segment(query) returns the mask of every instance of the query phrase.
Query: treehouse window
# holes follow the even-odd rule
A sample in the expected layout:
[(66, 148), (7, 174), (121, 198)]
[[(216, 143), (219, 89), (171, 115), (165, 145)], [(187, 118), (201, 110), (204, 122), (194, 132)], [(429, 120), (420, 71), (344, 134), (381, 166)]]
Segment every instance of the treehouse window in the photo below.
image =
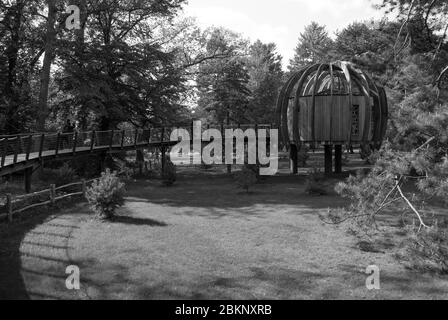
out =
[(351, 132), (352, 136), (359, 136), (360, 132), (360, 109), (359, 105), (353, 105), (352, 112), (352, 127)]
[(371, 137), (375, 136), (374, 135), (375, 129), (375, 116), (374, 107), (373, 105), (371, 109), (370, 120), (370, 129)]

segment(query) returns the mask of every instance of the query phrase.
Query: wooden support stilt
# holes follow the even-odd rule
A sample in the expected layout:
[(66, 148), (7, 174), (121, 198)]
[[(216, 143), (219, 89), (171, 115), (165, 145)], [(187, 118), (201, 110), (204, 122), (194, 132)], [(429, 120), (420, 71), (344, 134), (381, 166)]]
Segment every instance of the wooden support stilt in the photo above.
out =
[(335, 173), (337, 174), (341, 174), (342, 172), (342, 145), (336, 145), (335, 148)]
[(164, 175), (166, 164), (166, 149), (163, 145), (161, 149), (162, 157), (161, 161), (162, 169), (162, 176)]
[(12, 196), (11, 194), (7, 194), (6, 197), (6, 205), (8, 213), (8, 220), (10, 223), (13, 222), (13, 209)]
[(101, 152), (100, 159), (100, 168), (101, 172), (105, 172), (106, 170), (106, 158), (107, 156), (105, 152), (103, 152), (102, 154)]
[[(223, 124), (221, 126), (222, 148), (223, 163), (225, 164), (227, 159), (226, 158), (226, 141), (225, 128)], [(227, 164), (226, 169), (227, 167), (227, 173), (230, 174), (232, 173), (232, 166), (231, 164)], [(232, 161), (233, 163), (233, 158)]]
[(53, 183), (50, 187), (50, 202), (53, 207), (55, 205), (56, 191), (56, 185), (54, 184)]
[(83, 197), (85, 197), (87, 192), (87, 186), (86, 181), (84, 178), (82, 181), (82, 189)]
[(331, 175), (333, 170), (332, 165), (332, 156), (333, 146), (331, 145), (325, 145), (325, 174), (327, 175)]
[(31, 193), (32, 180), (33, 168), (31, 167), (27, 168), (26, 168), (24, 172), (25, 180), (24, 178), (25, 185), (25, 189), (26, 193)]
[(291, 173), (295, 175), (298, 174), (298, 150), (297, 145), (293, 144), (291, 144), (290, 147), (290, 167)]

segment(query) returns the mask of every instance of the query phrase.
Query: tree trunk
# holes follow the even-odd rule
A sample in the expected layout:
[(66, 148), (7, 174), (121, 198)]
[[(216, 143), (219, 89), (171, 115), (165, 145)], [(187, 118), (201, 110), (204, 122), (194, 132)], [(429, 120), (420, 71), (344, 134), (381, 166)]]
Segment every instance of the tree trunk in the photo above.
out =
[[(17, 64), (22, 37), (21, 32), (23, 21), (23, 13), (25, 5), (24, 1), (17, 1), (16, 5), (9, 10), (6, 14), (9, 18), (5, 17), (2, 22), (5, 23), (9, 20), (13, 22), (8, 22), (8, 27), (10, 34), (10, 39), (7, 43), (5, 53), (7, 61), (7, 79), (4, 88), (4, 98), (9, 103), (4, 116), (5, 118), (4, 127), (1, 128), (2, 131), (9, 134), (18, 132), (18, 126), (16, 117), (17, 107), (17, 102), (19, 98), (16, 94), (17, 80)], [(2, 30), (2, 35), (4, 35), (7, 29)]]
[(41, 82), (39, 98), (39, 113), (37, 125), (37, 131), (45, 131), (45, 121), (47, 117), (49, 112), (48, 107), (48, 94), (49, 90), (50, 78), (51, 67), (54, 57), (55, 25), (57, 11), (56, 4), (56, 0), (47, 0), (48, 6), (48, 15), (46, 36), (45, 45), (45, 54), (40, 78)]
[(23, 13), (24, 5), (22, 1), (18, 1), (15, 7), (15, 12), (11, 14), (14, 18), (14, 22), (11, 26), (11, 40), (7, 49), (6, 48), (6, 52), (8, 59), (8, 81), (5, 90), (7, 94), (11, 94), (16, 84), (17, 74), (17, 66), (18, 54), (20, 46), (20, 41), (21, 39), (20, 34), (22, 23), (22, 17)]

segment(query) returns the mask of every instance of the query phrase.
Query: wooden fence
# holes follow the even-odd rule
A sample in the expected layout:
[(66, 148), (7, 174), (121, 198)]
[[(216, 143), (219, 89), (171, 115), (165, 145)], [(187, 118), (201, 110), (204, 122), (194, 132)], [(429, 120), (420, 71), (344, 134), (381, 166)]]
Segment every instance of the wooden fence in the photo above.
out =
[[(33, 193), (24, 195), (16, 196), (9, 194), (6, 195), (6, 205), (5, 203), (6, 213), (0, 213), (0, 220), (7, 218), (9, 222), (12, 222), (15, 215), (18, 215), (28, 210), (35, 208), (49, 205), (53, 206), (58, 201), (69, 198), (79, 196), (85, 196), (88, 184), (100, 179), (98, 178), (95, 179), (88, 180), (83, 180), (79, 182), (72, 183), (62, 186), (56, 187), (56, 185), (52, 184), (49, 189), (43, 190)], [(29, 204), (30, 200), (32, 201), (36, 198), (40, 200), (36, 203)], [(69, 189), (68, 193), (63, 191)], [(76, 188), (79, 191), (72, 191)]]

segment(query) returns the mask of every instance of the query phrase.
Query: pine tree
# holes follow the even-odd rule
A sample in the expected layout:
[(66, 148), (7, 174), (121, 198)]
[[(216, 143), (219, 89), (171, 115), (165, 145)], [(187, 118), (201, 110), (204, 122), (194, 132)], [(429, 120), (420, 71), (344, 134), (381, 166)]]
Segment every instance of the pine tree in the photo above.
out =
[(247, 62), (249, 69), (249, 77), (250, 75), (249, 87), (252, 92), (253, 98), (249, 105), (248, 115), (251, 123), (270, 124), (274, 118), (275, 107), (279, 89), (282, 84), (283, 73), (281, 63), (282, 57), (277, 54), (275, 43), (265, 44), (260, 41), (258, 41), (251, 45)]
[(325, 26), (322, 26), (315, 22), (313, 22), (305, 28), (304, 32), (300, 34), (298, 44), (295, 50), (295, 56), (290, 62), (290, 64), (288, 68), (290, 72), (298, 70), (312, 63), (324, 62), (327, 58), (332, 47), (333, 42), (329, 36)]

